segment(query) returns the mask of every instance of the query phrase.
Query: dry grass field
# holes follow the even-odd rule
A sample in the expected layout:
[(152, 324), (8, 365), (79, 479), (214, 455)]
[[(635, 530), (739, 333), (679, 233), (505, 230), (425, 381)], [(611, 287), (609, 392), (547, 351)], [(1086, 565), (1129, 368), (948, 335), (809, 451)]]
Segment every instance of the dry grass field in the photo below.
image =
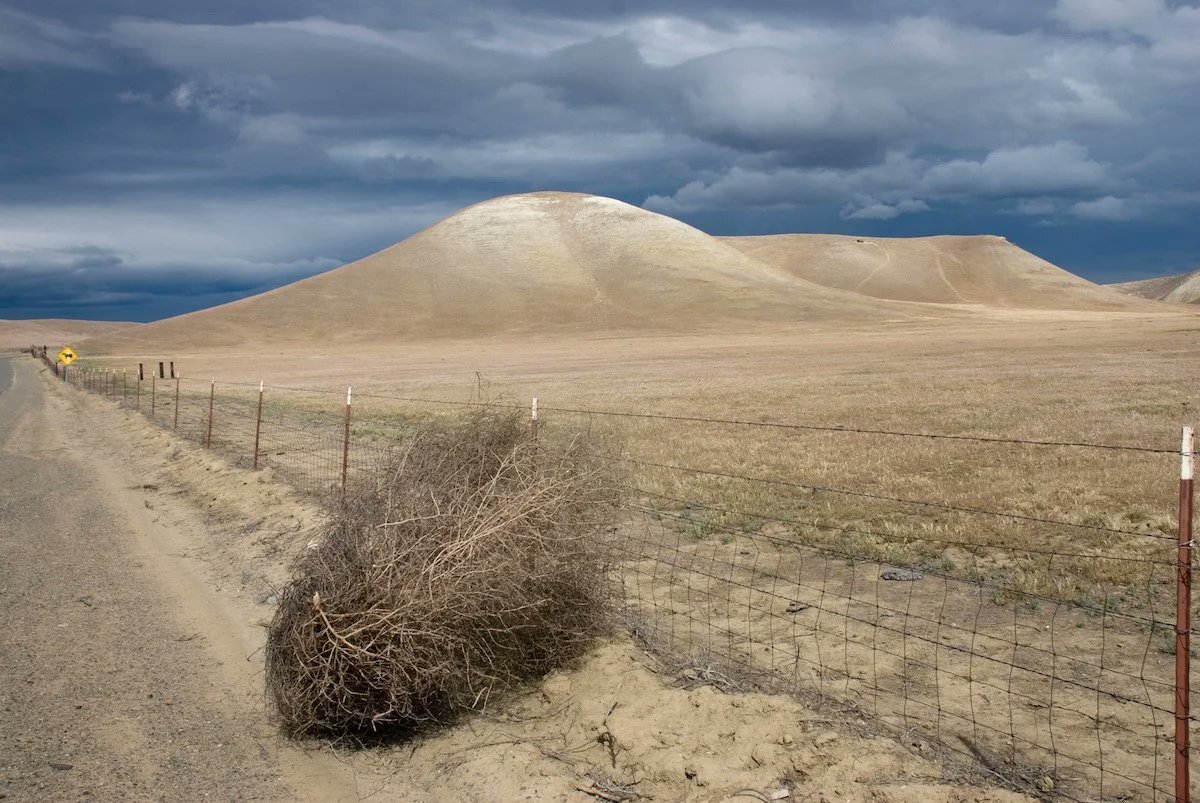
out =
[[(481, 398), (524, 404), (538, 395), (545, 426), (596, 426), (617, 434), (630, 460), (969, 507), (1161, 535), (1172, 530), (1177, 460), (1166, 454), (1078, 449), (605, 416), (606, 411), (1010, 439), (1100, 443), (1175, 450), (1179, 427), (1194, 420), (1196, 399), (1185, 378), (1200, 367), (1200, 319), (1189, 315), (1008, 312), (974, 316), (970, 321), (793, 327), (746, 334), (683, 335), (674, 337), (520, 338), (378, 346), (317, 355), (308, 350), (171, 354), (192, 392), (203, 396), (208, 381), (192, 386), (199, 377), (217, 376), (225, 392), (237, 395), (233, 383), (278, 385), (315, 392), (269, 394), (268, 405), (339, 415), (344, 386), (355, 386), (355, 434), (368, 434), (395, 414), (455, 414), (456, 407), (400, 400), (477, 401)], [(673, 500), (697, 500), (726, 509), (717, 523), (746, 525), (757, 513), (849, 528), (855, 534), (810, 528), (810, 538), (853, 542), (855, 550), (874, 557), (919, 556), (964, 568), (970, 556), (938, 545), (941, 538), (1014, 554), (1025, 546), (1121, 557), (1158, 550), (1159, 540), (1081, 529), (1049, 527), (757, 482), (634, 464), (630, 482)], [(1093, 559), (1049, 561), (1026, 553), (1014, 565), (1021, 587), (1034, 593), (1073, 597), (1107, 593), (1100, 585), (1139, 582), (1126, 563)]]

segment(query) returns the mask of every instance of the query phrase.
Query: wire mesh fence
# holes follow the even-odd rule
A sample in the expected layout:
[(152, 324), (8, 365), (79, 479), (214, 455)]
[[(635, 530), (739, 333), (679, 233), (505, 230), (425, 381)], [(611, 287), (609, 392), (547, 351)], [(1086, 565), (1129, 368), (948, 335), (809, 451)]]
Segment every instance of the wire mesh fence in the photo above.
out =
[[(539, 421), (549, 437), (590, 427), (627, 439), (618, 456), (624, 501), (612, 536), (630, 629), (644, 644), (711, 683), (779, 690), (821, 701), (903, 739), (917, 753), (966, 760), (994, 782), (1037, 797), (1092, 801), (1185, 799), (1190, 766), (1186, 742), (1190, 633), (1190, 575), (1190, 537), (1170, 506), (1176, 459), (1191, 448), (990, 437), (542, 406)], [(140, 381), (126, 373), (78, 367), (66, 375), (71, 385), (100, 394), (247, 468), (257, 465), (308, 494), (326, 497), (427, 416), (457, 416), (463, 409), (492, 402), (419, 399), (387, 394), (359, 394), (362, 410), (341, 392), (164, 377)], [(850, 438), (928, 442), (955, 472), (985, 463), (1014, 470), (989, 485), (987, 498), (964, 481), (958, 500), (943, 492), (921, 496), (869, 480), (837, 484), (788, 473), (829, 442)], [(1114, 477), (1140, 476), (1165, 489), (1142, 509), (1098, 510), (1103, 494), (1071, 479), (1085, 462)], [(997, 499), (994, 486), (1027, 488), (1035, 464), (1058, 483)], [(695, 440), (719, 445), (688, 464), (679, 445)], [(769, 451), (744, 456), (749, 431), (767, 433)], [(910, 453), (894, 452), (901, 467)]]

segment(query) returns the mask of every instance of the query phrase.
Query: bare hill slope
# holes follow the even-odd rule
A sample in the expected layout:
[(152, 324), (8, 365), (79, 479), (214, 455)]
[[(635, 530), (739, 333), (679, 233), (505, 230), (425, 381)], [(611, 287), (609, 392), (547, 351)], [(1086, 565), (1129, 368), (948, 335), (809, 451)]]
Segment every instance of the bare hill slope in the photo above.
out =
[(59, 319), (0, 319), (0, 350), (13, 350), (33, 345), (49, 347), (55, 349), (91, 338), (138, 326), (134, 323)]
[(1113, 289), (1130, 295), (1154, 300), (1181, 303), (1200, 304), (1200, 267), (1187, 273), (1109, 285)]
[(1146, 304), (1076, 276), (996, 236), (942, 236), (911, 238), (887, 238), (808, 234), (789, 234), (751, 237), (720, 238), (748, 256), (808, 281), (881, 299), (952, 304), (971, 304), (1012, 308), (1090, 310), (1149, 308)]
[(735, 248), (680, 221), (607, 198), (569, 193), (535, 193), (502, 197), (471, 206), (393, 246), (346, 266), (246, 299), (151, 324), (128, 337), (107, 338), (103, 345), (113, 352), (152, 342), (161, 350), (217, 347), (251, 342), (292, 343), (458, 337), (511, 332), (698, 329), (731, 321), (775, 321), (894, 316), (898, 313), (880, 302), (816, 285), (751, 259)]

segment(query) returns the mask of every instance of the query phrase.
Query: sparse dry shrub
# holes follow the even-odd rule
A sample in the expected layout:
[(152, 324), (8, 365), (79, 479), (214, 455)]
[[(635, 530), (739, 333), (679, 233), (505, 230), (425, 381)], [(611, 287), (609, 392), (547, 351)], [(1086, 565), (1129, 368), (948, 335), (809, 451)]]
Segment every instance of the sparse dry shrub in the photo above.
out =
[(450, 721), (465, 711), (482, 708), (492, 694), (541, 675), (578, 655), (609, 623), (613, 594), (603, 530), (613, 516), (614, 484), (596, 439), (582, 434), (558, 442), (535, 438), (521, 415), (487, 408), (464, 424), (432, 424), (386, 453), (374, 471), (351, 482), (344, 500), (331, 509), (325, 535), (298, 563), (293, 581), (283, 589), (266, 647), (266, 684), (286, 731), (294, 735), (354, 736), (383, 730), (405, 732)]

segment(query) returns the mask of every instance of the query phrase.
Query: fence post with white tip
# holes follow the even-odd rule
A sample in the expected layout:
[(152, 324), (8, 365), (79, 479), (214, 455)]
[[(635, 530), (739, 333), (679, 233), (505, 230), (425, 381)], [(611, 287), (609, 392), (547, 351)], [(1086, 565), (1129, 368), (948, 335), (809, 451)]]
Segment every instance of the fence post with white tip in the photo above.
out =
[(261, 425), (263, 405), (264, 381), (260, 380), (257, 409), (253, 459), (252, 466), (252, 470), (258, 470)]
[(1182, 432), (1178, 516), (1177, 571), (1177, 603), (1175, 635), (1175, 726), (1174, 739), (1175, 803), (1188, 803), (1190, 796), (1189, 745), (1190, 706), (1190, 627), (1193, 539), (1193, 484), (1195, 451), (1193, 427), (1184, 427)]
[[(174, 414), (173, 417), (173, 429), (178, 430), (179, 404), (179, 387), (181, 375), (174, 375), (175, 382)], [(174, 371), (172, 367), (173, 376)]]
[(350, 439), (351, 409), (352, 403), (352, 388), (348, 385), (345, 406), (344, 427), (342, 473), (341, 480), (342, 493), (344, 497), (347, 482)]
[(530, 428), (531, 436), (536, 440), (538, 435), (539, 421), (538, 400), (537, 396), (532, 398)]

